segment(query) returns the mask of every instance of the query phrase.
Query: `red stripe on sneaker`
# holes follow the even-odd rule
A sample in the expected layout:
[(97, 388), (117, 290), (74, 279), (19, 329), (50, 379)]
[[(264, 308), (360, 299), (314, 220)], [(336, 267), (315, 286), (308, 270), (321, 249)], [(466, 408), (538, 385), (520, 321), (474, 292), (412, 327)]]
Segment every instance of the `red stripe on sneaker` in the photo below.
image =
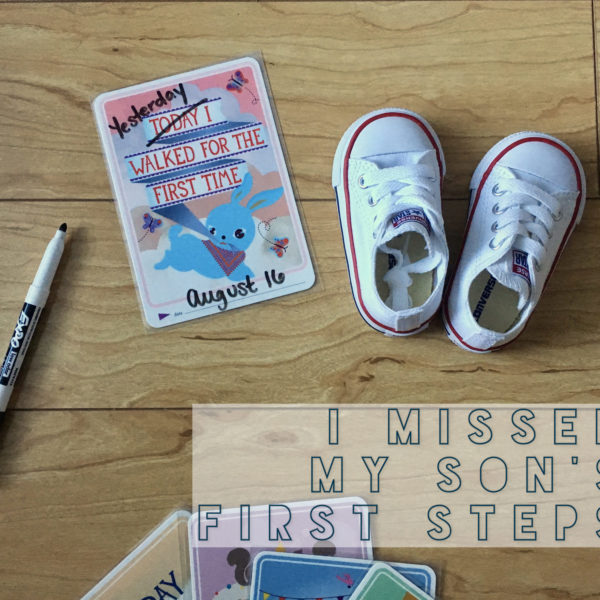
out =
[(417, 327), (406, 331), (401, 331), (383, 324), (376, 320), (368, 311), (363, 301), (358, 274), (357, 267), (356, 256), (352, 231), (352, 223), (349, 199), (348, 172), (348, 163), (351, 151), (356, 140), (361, 131), (369, 124), (378, 119), (388, 117), (399, 117), (409, 119), (418, 125), (424, 131), (435, 150), (440, 172), (440, 193), (442, 188), (443, 168), (440, 149), (434, 137), (424, 123), (419, 119), (412, 115), (404, 113), (391, 111), (385, 113), (379, 114), (372, 117), (360, 125), (354, 133), (348, 145), (344, 160), (344, 190), (346, 206), (346, 216), (348, 236), (352, 261), (352, 265), (357, 293), (357, 299), (363, 314), (373, 323), (379, 327), (388, 331), (399, 334), (408, 334), (418, 330), (431, 321), (435, 316), (437, 309), (429, 319)]
[(571, 220), (559, 247), (554, 260), (542, 289), (541, 297), (561, 255), (565, 245), (575, 225), (582, 199), (582, 182), (580, 170), (575, 159), (569, 150), (562, 145), (553, 140), (541, 137), (533, 136), (518, 140), (505, 148), (494, 158), (485, 172), (477, 189), (476, 195), (468, 217), (467, 224), (459, 257), (448, 288), (443, 308), (446, 323), (462, 345), (477, 352), (485, 352), (498, 350), (515, 341), (523, 332), (531, 317), (531, 314), (516, 337), (508, 342), (499, 346), (487, 348), (478, 348), (467, 344), (453, 326), (448, 312), (448, 300), (460, 262), (474, 214), (478, 204), (483, 186), (495, 166), (504, 155), (517, 146), (526, 142), (539, 142), (546, 143), (562, 151), (567, 157), (571, 163), (576, 175), (578, 194), (576, 205)]

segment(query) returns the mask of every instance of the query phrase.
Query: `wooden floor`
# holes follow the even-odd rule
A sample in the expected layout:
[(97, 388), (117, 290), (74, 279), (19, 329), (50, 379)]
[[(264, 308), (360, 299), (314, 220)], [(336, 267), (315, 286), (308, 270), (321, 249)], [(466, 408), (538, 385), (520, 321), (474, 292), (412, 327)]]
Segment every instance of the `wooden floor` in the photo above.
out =
[[(447, 1), (431, 2), (169, 3), (0, 3), (0, 334), (7, 339), (46, 242), (60, 222), (69, 222), (69, 246), (0, 435), (0, 599), (77, 599), (173, 508), (191, 504), (191, 404), (209, 402), (598, 402), (600, 397), (600, 203), (595, 39), (600, 5), (590, 0), (543, 1)], [(438, 130), (448, 161), (444, 212), (451, 247), (456, 254), (465, 220), (468, 178), (483, 153), (500, 138), (517, 130), (532, 129), (556, 135), (575, 148), (586, 169), (589, 194), (587, 209), (524, 336), (511, 348), (484, 357), (464, 352), (449, 342), (438, 319), (421, 336), (390, 340), (370, 330), (357, 315), (350, 293), (330, 177), (330, 164), (341, 133), (360, 114), (382, 106), (401, 106), (422, 113)], [(90, 107), (91, 100), (101, 92), (257, 51), (263, 51), (318, 272), (318, 284), (310, 292), (149, 335), (144, 330)], [(396, 550), (380, 555), (398, 560), (429, 562), (439, 571), (442, 599), (600, 599), (599, 550)]]

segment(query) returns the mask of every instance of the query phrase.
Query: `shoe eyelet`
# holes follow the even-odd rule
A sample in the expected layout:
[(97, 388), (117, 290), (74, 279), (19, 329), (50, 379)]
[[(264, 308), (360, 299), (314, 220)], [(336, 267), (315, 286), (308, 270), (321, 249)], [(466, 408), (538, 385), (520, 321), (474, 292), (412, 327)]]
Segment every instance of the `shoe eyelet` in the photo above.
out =
[(499, 204), (497, 203), (493, 206), (492, 210), (493, 214), (498, 215), (500, 215), (506, 212), (507, 208), (500, 208)]
[(378, 200), (376, 200), (369, 196), (368, 201), (369, 206), (373, 207), (378, 204)]
[(497, 233), (498, 229), (498, 222), (496, 221), (492, 224), (491, 229), (491, 230), (493, 233)]
[(563, 216), (562, 210), (561, 209), (557, 215), (552, 214), (552, 217), (555, 222), (557, 222), (561, 220)]
[(493, 187), (492, 190), (492, 194), (495, 196), (501, 196), (505, 194), (506, 192), (506, 190), (501, 190), (499, 186), (500, 185), (496, 183)]
[(541, 267), (538, 262), (534, 257), (532, 260), (532, 261), (535, 271), (538, 272), (540, 271)]
[(489, 246), (492, 250), (496, 250), (501, 247), (501, 243), (498, 243), (498, 244), (494, 241), (496, 240), (495, 236), (490, 240), (489, 245)]
[(360, 175), (358, 179), (358, 184), (360, 188), (364, 189), (367, 187), (365, 183), (364, 175)]

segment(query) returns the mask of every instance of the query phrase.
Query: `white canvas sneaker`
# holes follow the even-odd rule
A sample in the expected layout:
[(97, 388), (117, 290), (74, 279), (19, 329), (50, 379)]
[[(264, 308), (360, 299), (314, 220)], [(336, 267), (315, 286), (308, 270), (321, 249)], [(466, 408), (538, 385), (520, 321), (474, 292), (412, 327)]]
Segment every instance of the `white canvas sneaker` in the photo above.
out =
[(585, 202), (585, 176), (578, 158), (568, 146), (551, 136), (533, 132), (522, 132), (507, 137), (492, 148), (479, 164), (471, 180), (471, 200), (463, 247), (457, 268), (450, 285), (443, 313), (444, 321), (449, 338), (462, 348), (475, 352), (487, 352), (499, 349), (516, 338), (521, 333), (538, 302), (549, 277), (575, 226), (581, 219)]
[(357, 308), (366, 322), (377, 330), (389, 335), (401, 336), (417, 333), (426, 327), (440, 306), (448, 260), (448, 252), (441, 210), (441, 185), (445, 170), (444, 159), (439, 140), (430, 125), (417, 114), (402, 109), (383, 109), (365, 115), (352, 124), (342, 137), (335, 155), (332, 174), (352, 291)]

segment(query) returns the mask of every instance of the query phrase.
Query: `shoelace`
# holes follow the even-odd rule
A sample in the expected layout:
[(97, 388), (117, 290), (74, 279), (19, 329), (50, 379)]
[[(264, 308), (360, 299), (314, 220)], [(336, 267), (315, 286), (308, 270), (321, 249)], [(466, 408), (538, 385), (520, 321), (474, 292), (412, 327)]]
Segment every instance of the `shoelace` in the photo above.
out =
[[(435, 179), (435, 173), (431, 167), (424, 165), (390, 167), (371, 171), (359, 177), (359, 186), (370, 191), (368, 202), (371, 207), (379, 206), (374, 216), (373, 225), (373, 238), (378, 239), (393, 215), (405, 208), (421, 208), (431, 221), (435, 217), (430, 214), (429, 206), (435, 200), (430, 190), (431, 184)], [(403, 310), (413, 306), (408, 290), (412, 283), (411, 274), (424, 273), (435, 269), (440, 263), (443, 257), (441, 252), (433, 250), (429, 256), (414, 263), (404, 264), (408, 249), (396, 250), (386, 246), (386, 252), (393, 255), (396, 263), (384, 276), (384, 280), (389, 286), (390, 294), (386, 302), (394, 311)], [(379, 204), (385, 201), (385, 205)]]
[(552, 195), (535, 185), (525, 181), (511, 178), (501, 178), (492, 189), (492, 194), (498, 198), (492, 210), (497, 219), (491, 226), (493, 236), (490, 240), (489, 245), (492, 250), (496, 250), (503, 246), (507, 240), (513, 245), (515, 238), (521, 236), (520, 249), (529, 254), (532, 258), (534, 266), (538, 271), (546, 255), (546, 245), (552, 237), (554, 225), (562, 218), (562, 214), (560, 201)]
[(385, 201), (385, 206), (379, 206), (374, 216), (373, 229), (373, 237), (377, 238), (392, 215), (403, 208), (419, 207), (428, 215), (428, 208), (434, 199), (430, 190), (431, 182), (435, 180), (435, 174), (431, 167), (424, 165), (390, 167), (371, 171), (359, 176), (358, 185), (364, 189), (368, 188), (370, 192), (368, 203), (374, 207)]

